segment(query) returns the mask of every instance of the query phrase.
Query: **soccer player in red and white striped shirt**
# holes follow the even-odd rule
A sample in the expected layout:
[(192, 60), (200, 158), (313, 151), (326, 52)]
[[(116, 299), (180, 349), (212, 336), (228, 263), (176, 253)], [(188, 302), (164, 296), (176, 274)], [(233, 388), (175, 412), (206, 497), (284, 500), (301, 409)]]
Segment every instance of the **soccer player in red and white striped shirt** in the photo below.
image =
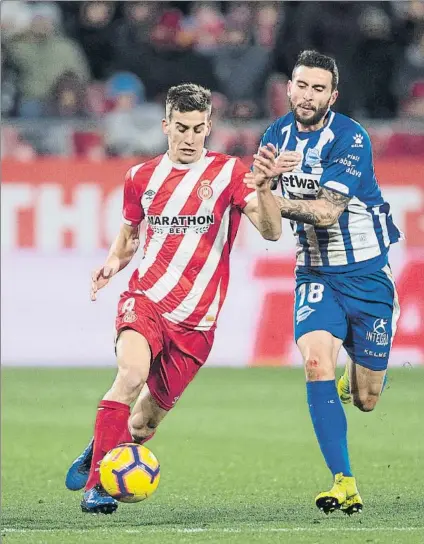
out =
[(72, 464), (65, 483), (69, 489), (80, 489), (85, 485), (82, 509), (87, 512), (114, 512), (117, 502), (103, 491), (99, 482), (98, 464), (109, 450), (124, 442), (142, 443), (151, 438), (157, 427), (205, 362), (211, 350), (217, 321), (228, 287), (230, 254), (243, 212), (266, 239), (277, 240), (281, 234), (280, 210), (270, 190), (273, 173), (275, 149), (271, 146), (261, 148), (255, 158), (255, 188), (249, 188), (242, 182), (247, 170), (239, 158), (205, 150), (204, 143), (211, 130), (211, 96), (208, 90), (193, 84), (183, 84), (169, 90), (166, 101), (166, 114), (162, 127), (168, 138), (168, 152), (130, 169), (125, 178), (122, 226), (104, 265), (93, 273), (91, 297), (94, 301), (99, 290), (130, 262), (138, 247), (140, 222), (148, 223), (142, 261), (131, 277), (128, 288), (121, 296), (116, 321), (117, 338), (116, 347), (118, 370), (115, 382), (99, 404), (95, 426), (94, 439), (82, 455)]

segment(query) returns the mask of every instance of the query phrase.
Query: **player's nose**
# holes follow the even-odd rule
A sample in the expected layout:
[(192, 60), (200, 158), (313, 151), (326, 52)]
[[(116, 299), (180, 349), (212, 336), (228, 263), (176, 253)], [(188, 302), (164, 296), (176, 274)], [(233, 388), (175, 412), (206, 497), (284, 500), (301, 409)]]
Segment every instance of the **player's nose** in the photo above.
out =
[(185, 142), (186, 144), (191, 145), (194, 143), (194, 131), (192, 130), (188, 130), (186, 133)]
[(304, 94), (304, 99), (307, 100), (312, 100), (313, 96), (313, 90), (310, 88), (306, 88)]

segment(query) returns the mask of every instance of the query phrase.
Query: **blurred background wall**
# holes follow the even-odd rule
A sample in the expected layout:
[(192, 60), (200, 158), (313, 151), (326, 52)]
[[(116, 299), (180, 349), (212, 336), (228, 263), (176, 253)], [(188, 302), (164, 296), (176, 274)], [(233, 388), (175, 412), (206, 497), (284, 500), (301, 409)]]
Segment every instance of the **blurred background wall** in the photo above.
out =
[[(116, 278), (94, 306), (88, 299), (90, 270), (101, 263), (119, 225), (123, 175), (129, 166), (167, 149), (161, 129), (164, 97), (169, 86), (192, 80), (213, 90), (214, 128), (207, 147), (243, 157), (248, 165), (266, 125), (289, 110), (285, 90), (296, 58), (301, 49), (313, 48), (336, 57), (341, 74), (337, 110), (363, 122), (373, 141), (377, 175), (395, 216), (407, 239), (392, 250), (392, 262), (403, 310), (393, 352), (392, 364), (422, 364), (424, 353), (424, 1), (383, 2), (39, 2), (3, 1), (1, 5), (2, 298), (2, 360), (10, 364), (113, 364), (113, 326), (118, 293), (124, 289), (131, 267)], [(244, 221), (234, 251), (232, 278), (210, 364), (247, 365), (301, 363), (292, 340), (291, 308), (293, 301), (294, 244), (287, 223), (281, 243), (265, 243)]]

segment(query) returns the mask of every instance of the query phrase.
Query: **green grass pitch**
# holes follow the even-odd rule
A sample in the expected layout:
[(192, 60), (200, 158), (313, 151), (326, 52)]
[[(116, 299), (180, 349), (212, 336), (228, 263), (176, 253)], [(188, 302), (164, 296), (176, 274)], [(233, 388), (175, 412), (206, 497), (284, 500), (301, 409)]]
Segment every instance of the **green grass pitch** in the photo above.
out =
[(79, 504), (82, 493), (66, 491), (64, 477), (69, 464), (80, 452), (91, 435), (97, 401), (110, 384), (114, 374), (114, 369), (6, 369), (2, 373), (2, 541), (7, 544), (132, 543), (158, 544), (201, 543), (374, 543), (407, 544), (424, 543), (424, 429), (423, 425), (424, 369), (404, 368), (390, 371), (389, 385), (375, 411), (364, 415), (351, 406), (347, 407), (351, 458), (365, 504), (363, 514), (349, 517), (337, 512), (327, 517), (314, 507), (314, 495), (331, 485), (331, 479), (322, 459), (312, 429), (306, 403), (302, 369), (203, 369), (162, 425), (150, 446), (161, 462), (161, 481), (156, 494), (145, 502), (133, 505), (122, 504), (113, 516), (98, 516), (82, 514)]

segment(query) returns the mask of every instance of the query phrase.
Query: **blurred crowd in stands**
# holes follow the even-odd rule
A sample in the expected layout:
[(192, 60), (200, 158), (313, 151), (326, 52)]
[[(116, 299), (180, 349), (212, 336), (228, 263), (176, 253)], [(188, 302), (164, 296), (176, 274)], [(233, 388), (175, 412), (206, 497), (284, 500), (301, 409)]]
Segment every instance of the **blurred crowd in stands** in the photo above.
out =
[[(169, 86), (188, 81), (199, 83), (212, 89), (215, 127), (208, 147), (235, 154), (250, 154), (257, 146), (259, 137), (269, 120), (288, 112), (286, 88), (296, 57), (301, 50), (313, 48), (336, 57), (340, 72), (340, 96), (335, 109), (380, 128), (374, 134), (376, 151), (387, 152), (404, 147), (411, 153), (424, 153), (423, 129), (412, 144), (408, 138), (410, 130), (393, 132), (393, 120), (406, 119), (408, 126), (424, 123), (424, 2), (419, 0), (390, 2), (313, 2), (231, 1), (227, 2), (77, 1), (48, 2), (1, 0), (2, 76), (1, 86), (2, 134), (2, 157), (11, 156), (23, 159), (39, 154), (77, 155), (100, 159), (106, 156), (149, 155), (162, 152), (166, 143), (161, 130), (164, 97)], [(396, 145), (391, 144), (394, 135), (397, 139)]]

